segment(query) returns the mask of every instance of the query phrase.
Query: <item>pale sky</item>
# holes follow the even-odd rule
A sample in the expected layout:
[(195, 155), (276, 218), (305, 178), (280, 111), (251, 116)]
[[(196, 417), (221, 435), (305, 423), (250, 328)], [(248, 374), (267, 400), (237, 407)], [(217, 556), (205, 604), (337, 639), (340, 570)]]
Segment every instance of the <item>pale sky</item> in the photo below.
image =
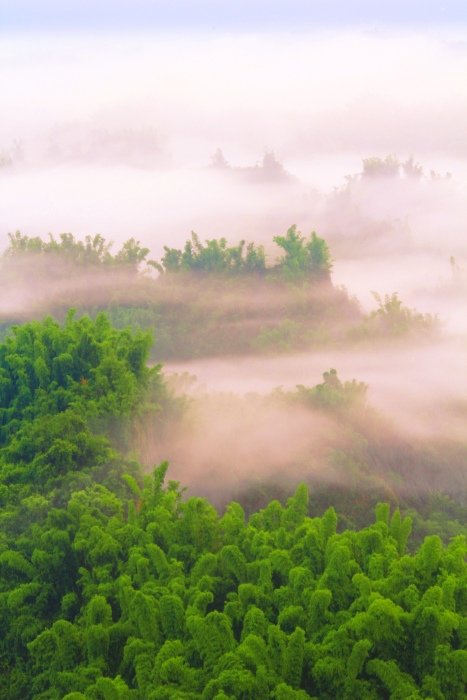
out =
[(415, 26), (447, 24), (454, 25), (467, 22), (467, 4), (465, 0), (277, 0), (65, 0), (0, 0), (0, 28), (8, 31), (26, 29), (42, 30), (53, 29), (103, 29), (107, 28), (132, 29), (188, 29), (192, 28), (233, 30), (266, 29), (282, 30), (326, 25), (337, 26), (356, 24), (378, 27), (382, 25)]

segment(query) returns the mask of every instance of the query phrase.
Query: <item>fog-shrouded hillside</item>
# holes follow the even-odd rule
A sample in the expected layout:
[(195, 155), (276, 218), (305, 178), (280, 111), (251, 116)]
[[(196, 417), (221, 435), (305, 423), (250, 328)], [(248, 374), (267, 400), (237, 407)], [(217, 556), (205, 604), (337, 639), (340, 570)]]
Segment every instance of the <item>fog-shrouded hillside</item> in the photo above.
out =
[(184, 2), (87, 3), (19, 0), (4, 11), (0, 31), (0, 587), (0, 699), (13, 700), (467, 700), (467, 250), (466, 29), (449, 1), (434, 9), (415, 1), (381, 8), (362, 2)]
[[(273, 241), (277, 252), (271, 261), (263, 245), (245, 241), (233, 246), (224, 238), (203, 241), (194, 232), (181, 248), (166, 246), (160, 260), (150, 258), (150, 251), (131, 238), (117, 251), (100, 235), (80, 240), (69, 233), (47, 239), (12, 233), (2, 261), (6, 309), (11, 298), (19, 305), (4, 313), (3, 335), (8, 339), (13, 323), (50, 313), (62, 319), (73, 303), (78, 314), (106, 312), (117, 327), (150, 330), (153, 337), (152, 358), (166, 361), (165, 373), (175, 400), (184, 409), (160, 418), (159, 414), (149, 415), (135, 430), (130, 444), (145, 465), (169, 459), (174, 476), (197, 493), (208, 495), (220, 505), (235, 494), (263, 487), (281, 492), (301, 477), (322, 488), (372, 491), (401, 498), (425, 498), (440, 491), (463, 503), (466, 495), (465, 453), (465, 342), (436, 316), (408, 308), (396, 294), (374, 297), (375, 308), (366, 314), (355, 298), (333, 284), (333, 257), (327, 242), (314, 233), (306, 237), (294, 225)], [(351, 380), (366, 389), (353, 407)], [(329, 405), (312, 398), (318, 387), (331, 397)]]
[[(71, 700), (108, 697), (161, 698), (176, 694), (201, 698), (233, 693), (233, 697), (318, 697), (348, 694), (383, 699), (389, 691), (421, 698), (434, 691), (442, 698), (462, 698), (465, 679), (465, 507), (458, 499), (465, 489), (465, 446), (446, 443), (410, 445), (366, 405), (367, 385), (356, 380), (342, 382), (334, 368), (324, 374), (322, 384), (264, 397), (204, 397), (203, 413), (184, 395), (165, 382), (160, 365), (148, 368), (149, 334), (114, 329), (102, 312), (93, 320), (70, 313), (62, 326), (51, 318), (14, 327), (0, 346), (0, 497), (1, 501), (0, 540), (1, 693), (8, 698), (62, 697)], [(177, 481), (167, 479), (167, 461), (145, 475), (135, 456), (147, 457), (145, 436), (165, 451), (188, 439), (192, 470), (183, 474), (196, 488), (196, 477), (216, 486), (216, 496), (242, 482), (246, 492), (219, 512), (204, 498), (186, 495)], [(193, 440), (200, 418), (209, 424), (211, 471), (199, 472), (199, 453)], [(235, 414), (243, 452), (232, 449), (227, 427)], [(289, 493), (297, 477), (310, 482), (312, 495), (302, 482), (283, 506), (275, 497)], [(262, 471), (240, 473), (255, 453)], [(250, 414), (256, 414), (255, 440), (248, 444)], [(329, 499), (342, 507), (338, 516)]]
[(398, 291), (409, 305), (437, 304), (424, 298), (450, 279), (449, 257), (453, 256), (460, 269), (466, 269), (465, 218), (467, 156), (464, 126), (466, 55), (464, 30), (460, 25), (437, 31), (357, 28), (280, 33), (190, 34), (51, 34), (45, 41), (36, 35), (13, 35), (1, 42), (2, 110), (0, 121), (0, 237), (17, 229), (36, 235), (72, 231), (79, 236), (98, 233), (120, 245), (131, 235), (160, 257), (164, 245), (181, 246), (192, 228), (208, 239), (223, 235), (234, 243), (244, 238), (267, 244), (294, 222), (301, 231), (317, 230), (331, 245), (336, 258), (335, 281), (369, 304), (371, 289), (380, 293)]

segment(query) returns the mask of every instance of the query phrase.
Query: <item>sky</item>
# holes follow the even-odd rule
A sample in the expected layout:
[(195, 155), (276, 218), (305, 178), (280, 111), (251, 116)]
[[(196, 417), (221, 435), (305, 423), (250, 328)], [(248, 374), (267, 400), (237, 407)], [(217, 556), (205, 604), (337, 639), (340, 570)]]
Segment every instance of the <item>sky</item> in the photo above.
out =
[(5, 30), (90, 29), (118, 28), (171, 29), (192, 29), (196, 28), (237, 30), (278, 29), (302, 29), (319, 25), (341, 26), (351, 24), (361, 24), (378, 27), (386, 24), (400, 26), (435, 25), (464, 23), (467, 19), (467, 8), (465, 0), (428, 1), (424, 0), (204, 0), (65, 0), (14, 0), (0, 0), (0, 28)]

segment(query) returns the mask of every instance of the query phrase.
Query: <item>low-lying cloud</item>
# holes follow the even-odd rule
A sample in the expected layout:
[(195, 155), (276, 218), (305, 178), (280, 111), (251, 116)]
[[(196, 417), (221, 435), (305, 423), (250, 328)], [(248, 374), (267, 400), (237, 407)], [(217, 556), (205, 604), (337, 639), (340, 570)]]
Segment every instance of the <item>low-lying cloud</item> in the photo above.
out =
[[(369, 383), (369, 400), (407, 440), (461, 440), (465, 431), (466, 369), (467, 171), (466, 105), (467, 46), (465, 25), (450, 29), (418, 31), (312, 30), (245, 34), (183, 33), (11, 35), (0, 46), (1, 113), (0, 118), (0, 248), (7, 246), (7, 233), (19, 229), (30, 236), (71, 231), (79, 238), (98, 232), (118, 245), (132, 236), (151, 249), (151, 257), (160, 258), (164, 246), (181, 247), (194, 229), (202, 240), (224, 236), (232, 243), (245, 239), (264, 244), (270, 264), (278, 253), (271, 239), (294, 223), (306, 234), (315, 230), (328, 241), (334, 258), (333, 281), (358, 297), (365, 311), (375, 307), (372, 293), (397, 293), (408, 306), (440, 316), (441, 337), (424, 344), (378, 344), (371, 348), (349, 345), (293, 356), (191, 361), (166, 368), (191, 372), (212, 391), (267, 392), (278, 385), (317, 384), (323, 371), (334, 365), (343, 376)], [(319, 472), (332, 423), (295, 408), (287, 416), (277, 406), (234, 398), (218, 407), (213, 398), (198, 404), (197, 418), (184, 437), (146, 446), (149, 455), (173, 459), (176, 476), (197, 485), (212, 479), (214, 464), (221, 464), (232, 488), (248, 476), (298, 468), (311, 440), (318, 450), (309, 461)], [(3, 279), (1, 318), (34, 316), (56, 303), (101, 303), (113, 296), (123, 303), (139, 299), (124, 273), (80, 275), (51, 266), (49, 276), (34, 277), (34, 260), (28, 273)], [(403, 168), (391, 176), (367, 176), (361, 158), (384, 158), (389, 154), (405, 163), (413, 156), (414, 174)], [(285, 171), (264, 167), (263, 154), (273, 152)], [(250, 301), (260, 309), (278, 303), (266, 294)], [(220, 147), (226, 160), (223, 167), (214, 167), (210, 158)]]

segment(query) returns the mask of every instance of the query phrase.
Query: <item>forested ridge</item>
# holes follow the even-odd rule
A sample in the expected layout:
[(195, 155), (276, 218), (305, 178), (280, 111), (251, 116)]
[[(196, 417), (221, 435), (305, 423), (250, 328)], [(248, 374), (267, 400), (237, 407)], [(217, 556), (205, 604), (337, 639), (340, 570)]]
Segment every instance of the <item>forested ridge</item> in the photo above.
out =
[[(167, 480), (167, 463), (145, 475), (131, 451), (131, 432), (147, 412), (162, 417), (176, 401), (165, 384), (160, 366), (147, 367), (151, 337), (139, 331), (115, 330), (102, 313), (94, 320), (69, 313), (63, 325), (50, 318), (14, 327), (0, 347), (0, 474), (2, 507), (0, 513), (0, 560), (1, 698), (80, 700), (195, 698), (277, 698), (427, 698), (456, 700), (465, 698), (467, 678), (467, 605), (466, 538), (460, 534), (445, 542), (433, 534), (418, 545), (410, 548), (411, 520), (396, 507), (379, 502), (372, 525), (357, 529), (347, 526), (331, 506), (319, 517), (310, 508), (307, 485), (301, 484), (283, 506), (275, 498), (259, 511), (246, 514), (241, 504), (233, 501), (220, 514), (206, 499), (188, 496), (177, 482)], [(285, 398), (331, 407), (360, 401), (366, 387), (358, 382), (343, 383), (330, 371), (322, 385)]]
[(411, 339), (420, 342), (433, 337), (440, 329), (436, 316), (419, 312), (406, 306), (396, 292), (375, 295), (376, 308), (364, 314), (357, 300), (331, 282), (332, 256), (326, 241), (313, 232), (307, 237), (292, 225), (284, 235), (275, 236), (267, 252), (264, 246), (243, 240), (232, 246), (224, 237), (202, 241), (195, 232), (181, 249), (166, 247), (160, 261), (148, 258), (150, 251), (133, 238), (127, 240), (114, 255), (110, 244), (99, 234), (80, 240), (68, 232), (48, 240), (15, 232), (9, 236), (9, 244), (0, 262), (2, 277), (6, 289), (20, 290), (25, 302), (20, 311), (3, 313), (2, 328), (49, 313), (62, 319), (70, 306), (93, 316), (100, 311), (105, 311), (115, 326), (148, 329), (154, 333), (153, 359), (157, 361), (211, 356), (277, 353), (339, 347), (343, 344), (368, 345)]

